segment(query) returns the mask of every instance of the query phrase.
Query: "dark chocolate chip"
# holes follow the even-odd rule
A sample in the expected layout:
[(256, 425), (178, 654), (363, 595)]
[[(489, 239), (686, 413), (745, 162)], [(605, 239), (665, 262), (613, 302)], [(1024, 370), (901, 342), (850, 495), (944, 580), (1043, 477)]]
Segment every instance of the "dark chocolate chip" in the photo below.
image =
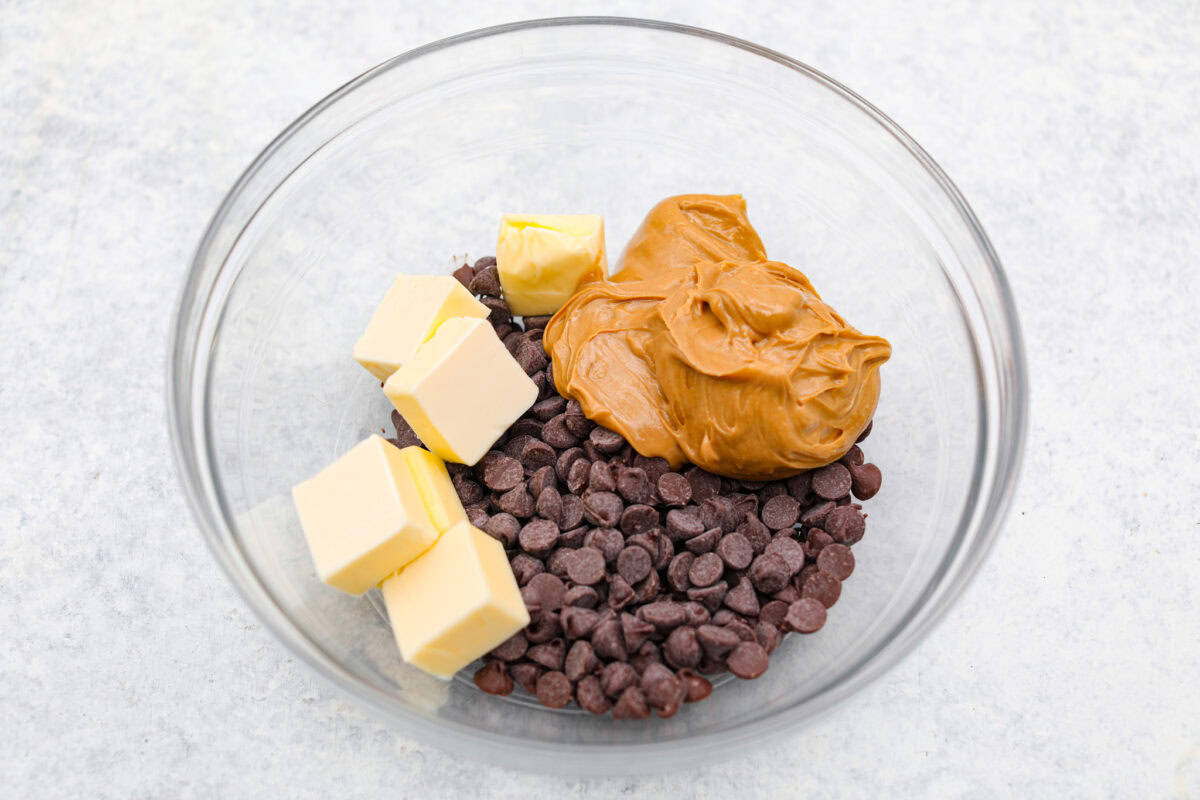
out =
[(786, 494), (773, 497), (766, 501), (761, 511), (760, 516), (763, 523), (773, 530), (782, 530), (790, 528), (796, 524), (800, 516), (800, 503), (792, 496)]
[(573, 586), (568, 589), (563, 597), (563, 602), (564, 606), (577, 607), (587, 609), (594, 609), (599, 601), (599, 596), (597, 590), (589, 586)]
[(729, 568), (736, 570), (746, 569), (753, 559), (754, 551), (747, 537), (741, 532), (728, 533), (720, 539), (715, 548), (716, 553)]
[(686, 506), (692, 498), (692, 488), (690, 483), (683, 475), (673, 472), (666, 472), (657, 479), (657, 492), (663, 503), (672, 506)]
[(535, 556), (545, 556), (555, 547), (559, 534), (559, 527), (555, 522), (544, 519), (534, 519), (525, 524), (521, 529), (518, 535), (518, 541), (522, 549)]
[(873, 418), (855, 440), (857, 444), (865, 440), (870, 434), (872, 430), (873, 426)]
[(591, 463), (585, 458), (581, 456), (573, 462), (569, 468), (565, 482), (569, 491), (577, 495), (587, 486), (590, 478), (590, 471)]
[(540, 703), (551, 708), (562, 708), (570, 701), (572, 694), (572, 687), (570, 681), (561, 671), (551, 671), (541, 675), (537, 680), (535, 693)]
[(628, 506), (623, 512), (620, 519), (620, 529), (627, 535), (631, 536), (646, 532), (656, 527), (659, 522), (659, 514), (652, 506), (641, 504)]
[(553, 396), (539, 401), (533, 405), (529, 412), (533, 416), (540, 421), (544, 423), (561, 414), (564, 410), (566, 406), (566, 399), (560, 396)]
[(697, 640), (704, 651), (711, 659), (718, 660), (722, 659), (740, 643), (741, 639), (732, 631), (724, 627), (709, 624), (700, 626), (696, 629)]
[(855, 497), (860, 500), (867, 500), (876, 495), (880, 488), (882, 479), (881, 472), (875, 464), (869, 463), (850, 466), (852, 482), (852, 491)]
[(508, 695), (514, 690), (514, 683), (512, 678), (508, 675), (502, 662), (498, 661), (491, 661), (475, 673), (473, 680), (477, 687), (488, 694), (499, 695)]
[(576, 529), (584, 519), (584, 509), (582, 499), (575, 495), (567, 495), (561, 497), (562, 509), (559, 522), (561, 527), (567, 529)]
[(837, 505), (831, 501), (823, 501), (816, 504), (805, 510), (801, 516), (801, 522), (807, 526), (821, 526), (827, 516)]
[(710, 621), (711, 617), (709, 610), (699, 603), (694, 601), (688, 601), (681, 603), (685, 612), (685, 624), (693, 627), (704, 624)]
[(749, 579), (743, 578), (725, 594), (722, 603), (735, 612), (747, 616), (756, 616), (759, 611), (759, 603), (754, 585)]
[(685, 687), (685, 702), (690, 703), (697, 702), (710, 696), (713, 688), (711, 682), (690, 669), (681, 669), (678, 674)]
[(648, 575), (653, 566), (650, 553), (641, 547), (633, 546), (627, 546), (619, 554), (617, 560), (617, 570), (625, 580), (631, 584), (639, 582)]
[(705, 531), (705, 527), (701, 519), (699, 509), (693, 505), (685, 508), (673, 509), (667, 512), (665, 525), (666, 533), (671, 539), (677, 541), (686, 540), (699, 535)]
[(667, 582), (675, 591), (686, 592), (691, 585), (689, 577), (690, 568), (696, 557), (692, 552), (683, 552), (673, 557), (667, 568)]
[(764, 553), (775, 554), (781, 557), (787, 565), (789, 578), (800, 571), (804, 567), (806, 555), (804, 547), (797, 541), (789, 535), (783, 535), (776, 537), (767, 547)]
[(756, 641), (743, 641), (730, 653), (726, 660), (729, 670), (736, 676), (743, 679), (750, 679), (757, 678), (765, 672), (768, 666), (768, 655), (765, 649)]
[(605, 559), (603, 554), (599, 549), (592, 547), (583, 547), (576, 551), (575, 557), (567, 563), (567, 569), (568, 577), (577, 584), (586, 585), (592, 585), (600, 582), (605, 577)]
[(784, 623), (788, 629), (799, 633), (812, 633), (820, 629), (825, 623), (827, 615), (826, 608), (818, 599), (806, 597), (793, 602), (788, 608)]
[(813, 471), (811, 477), (811, 485), (814, 493), (827, 500), (834, 500), (846, 496), (851, 490), (852, 480), (849, 470), (842, 464), (835, 462)]
[(709, 552), (697, 557), (689, 569), (688, 578), (691, 584), (698, 587), (705, 587), (713, 585), (721, 578), (725, 566), (722, 560), (717, 554)]
[(528, 640), (523, 632), (518, 631), (491, 651), (490, 655), (503, 661), (515, 661), (519, 659), (524, 655), (528, 648)]
[(510, 323), (512, 320), (512, 315), (511, 310), (506, 302), (500, 298), (484, 296), (480, 301), (484, 306), (488, 308), (490, 313), (488, 318), (494, 325)]
[(585, 518), (594, 525), (611, 528), (618, 523), (624, 508), (624, 504), (619, 496), (609, 491), (593, 491), (584, 498), (583, 509)]
[(599, 666), (599, 661), (596, 657), (590, 643), (584, 640), (578, 640), (572, 645), (564, 660), (564, 672), (567, 678), (572, 681), (578, 681), (589, 674)]
[(840, 581), (844, 581), (849, 578), (853, 571), (855, 564), (854, 556), (850, 548), (842, 544), (832, 543), (821, 549), (816, 561), (818, 568), (834, 577)]
[(535, 509), (537, 514), (546, 519), (559, 523), (563, 523), (563, 503), (561, 495), (556, 488), (548, 486), (538, 494)]
[(754, 627), (754, 632), (757, 642), (761, 645), (768, 655), (774, 652), (782, 638), (782, 633), (776, 625), (760, 620)]
[(620, 610), (624, 608), (634, 601), (636, 594), (635, 589), (624, 578), (617, 574), (611, 578), (608, 589), (608, 596), (607, 600), (609, 607), (615, 610)]
[(587, 675), (579, 680), (575, 690), (576, 703), (584, 710), (592, 714), (601, 715), (606, 713), (613, 707), (612, 703), (602, 690), (599, 679), (593, 675)]
[(474, 277), (469, 286), (470, 291), (475, 294), (496, 297), (501, 296), (501, 286), (496, 265), (491, 265), (476, 270)]
[(684, 544), (687, 550), (698, 555), (710, 553), (716, 546), (721, 536), (721, 528), (711, 528), (703, 533), (687, 540)]
[(584, 539), (585, 545), (595, 547), (601, 550), (604, 555), (606, 562), (614, 564), (625, 544), (625, 539), (619, 531), (609, 528), (594, 528)]
[(838, 461), (851, 469), (854, 466), (863, 464), (865, 459), (863, 452), (857, 445), (853, 445)]
[(627, 647), (631, 651), (636, 651), (643, 645), (656, 630), (654, 625), (629, 613), (622, 613), (620, 619), (622, 634)]
[(708, 587), (691, 587), (685, 592), (689, 600), (698, 602), (714, 613), (726, 598), (728, 591), (728, 584), (723, 580)]
[(779, 600), (773, 600), (762, 605), (759, 615), (760, 622), (766, 622), (772, 625), (779, 626), (782, 622), (787, 613), (789, 604)]
[(600, 619), (600, 614), (592, 609), (568, 605), (561, 611), (560, 620), (566, 636), (571, 639), (579, 639), (588, 635), (596, 626)]
[(605, 694), (609, 697), (618, 697), (629, 687), (635, 684), (639, 679), (637, 673), (627, 662), (615, 661), (608, 664), (603, 668), (600, 678), (601, 686)]
[(470, 289), (470, 285), (474, 277), (475, 273), (474, 269), (470, 265), (464, 264), (452, 272), (453, 277), (457, 279), (465, 287)]
[(841, 590), (841, 582), (835, 577), (819, 569), (814, 573), (810, 574), (803, 582), (801, 589), (801, 597), (817, 600), (826, 608), (832, 607), (840, 596)]
[[(546, 421), (542, 430), (542, 438), (549, 445), (560, 450), (575, 447), (580, 440), (570, 432), (566, 426), (566, 415), (560, 414)], [(579, 450), (581, 455), (583, 451)]]
[(598, 451), (607, 455), (617, 454), (626, 444), (625, 439), (618, 433), (597, 425), (588, 433), (588, 439)]
[(618, 492), (628, 503), (643, 504), (652, 501), (652, 493), (649, 479), (644, 470), (634, 467), (625, 467), (618, 471), (616, 482)]
[(686, 617), (683, 607), (679, 603), (667, 600), (647, 604), (638, 610), (638, 615), (643, 619), (653, 625), (661, 632), (666, 632), (682, 624)]
[(562, 634), (559, 612), (544, 612), (535, 618), (530, 626), (526, 627), (526, 637), (532, 644), (539, 644), (548, 641)]
[(614, 719), (644, 719), (650, 716), (650, 711), (641, 688), (637, 686), (629, 686), (621, 694), (614, 707), (612, 713)]
[(751, 548), (753, 554), (762, 553), (771, 539), (770, 531), (756, 515), (747, 515), (743, 522), (739, 525), (736, 532), (744, 537)]
[(565, 591), (565, 586), (562, 580), (552, 573), (543, 572), (532, 577), (527, 586), (534, 590), (544, 611), (556, 611), (562, 606), (562, 602)]
[(628, 654), (623, 639), (619, 621), (615, 619), (610, 619), (598, 624), (591, 634), (591, 642), (597, 656), (607, 660), (627, 660)]
[(829, 535), (837, 542), (848, 545), (854, 544), (861, 540), (865, 532), (865, 519), (859, 510), (852, 505), (835, 507), (827, 515), (822, 525)]
[(767, 552), (755, 558), (749, 570), (749, 578), (757, 590), (765, 594), (771, 594), (780, 590), (786, 585), (792, 574), (785, 559), (778, 554)]
[(614, 469), (610, 464), (604, 461), (591, 461), (587, 484), (590, 492), (614, 492), (616, 488), (616, 478)]
[(522, 483), (503, 494), (497, 499), (496, 504), (500, 510), (521, 518), (527, 518), (533, 515), (535, 503), (533, 498)]
[(519, 553), (510, 558), (510, 564), (519, 585), (524, 586), (536, 575), (542, 573), (545, 569), (543, 562), (531, 556), (524, 553)]
[(517, 540), (521, 525), (515, 516), (506, 512), (501, 512), (489, 518), (484, 529), (490, 535), (503, 543), (506, 548), (511, 548)]
[(634, 585), (635, 593), (634, 598), (634, 602), (641, 603), (645, 603), (650, 601), (657, 597), (661, 589), (661, 584), (657, 571), (651, 571), (643, 581)]
[(684, 476), (691, 486), (692, 502), (700, 503), (709, 498), (716, 496), (721, 491), (721, 479), (717, 476), (707, 472), (698, 467), (692, 467), (685, 472)]
[(484, 484), (493, 491), (500, 492), (511, 490), (520, 484), (524, 477), (524, 471), (519, 461), (500, 452), (493, 451), (485, 455), (482, 461)]
[(490, 517), (487, 512), (486, 503), (479, 505), (466, 506), (465, 510), (469, 523), (477, 528), (485, 529)]
[(561, 638), (555, 638), (550, 641), (530, 647), (526, 654), (527, 659), (550, 670), (562, 670), (566, 650), (565, 641)]

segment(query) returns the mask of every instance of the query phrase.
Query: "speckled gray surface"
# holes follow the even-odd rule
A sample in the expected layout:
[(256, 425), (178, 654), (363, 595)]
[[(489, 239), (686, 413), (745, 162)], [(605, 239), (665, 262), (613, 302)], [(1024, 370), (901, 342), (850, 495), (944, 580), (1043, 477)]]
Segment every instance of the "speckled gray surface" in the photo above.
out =
[(255, 0), (170, 10), (143, 3), (7, 3), (0, 11), (0, 445), (0, 768), (7, 797), (177, 797), (749, 796), (1200, 797), (1200, 600), (1196, 579), (1200, 542), (1200, 376), (1197, 369), (1200, 227), (1200, 7), (1188, 2), (855, 4), (725, 3), (582, 3), (570, 9), (666, 18), (723, 30), (784, 51), (837, 77), (887, 111), (938, 159), (972, 203), (1007, 267), (1023, 317), (1033, 389), (1027, 465), (1010, 521), (975, 583), (935, 633), (900, 666), (813, 726), (748, 756), (684, 775), (580, 782), (481, 767), (402, 736), (329, 691), (268, 635), (226, 583), (189, 519), (170, 464), (162, 398), (168, 317), (192, 247), (225, 190), (264, 143), (316, 99), (352, 75), (404, 49), (465, 29), (565, 10), (552, 2), (434, 4), (327, 2), (306, 8)]

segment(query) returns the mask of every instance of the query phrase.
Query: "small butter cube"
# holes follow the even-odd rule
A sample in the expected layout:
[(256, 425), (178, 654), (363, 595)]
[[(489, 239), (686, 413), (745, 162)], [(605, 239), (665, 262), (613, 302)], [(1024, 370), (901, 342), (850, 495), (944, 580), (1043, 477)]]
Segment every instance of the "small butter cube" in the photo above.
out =
[(439, 533), (431, 520), (417, 484), (400, 450), (376, 434), (357, 445), (314, 477), (294, 486), (293, 498), (320, 580), (349, 594), (361, 594), (420, 555), (437, 539)]
[(443, 321), (456, 317), (486, 318), (490, 312), (453, 276), (401, 275), (396, 279), (373, 315), (365, 331), (354, 347), (354, 358), (380, 380), (384, 380), (413, 355), (418, 347), (429, 338)]
[(467, 519), (464, 507), (452, 483), (447, 469), (442, 459), (422, 447), (411, 446), (404, 448), (401, 452), (410, 471), (414, 478), (425, 507), (436, 530), (440, 533), (444, 532), (454, 525)]
[(584, 281), (606, 279), (607, 269), (603, 220), (599, 215), (510, 215), (502, 216), (497, 247), (497, 266), (506, 300), (514, 313), (521, 315), (546, 315), (556, 312)]
[(461, 522), (444, 533), (433, 547), (399, 573), (383, 582), (381, 591), (398, 647), (406, 661), (438, 677), (449, 678), (460, 669), (491, 650), (528, 624), (530, 619), (502, 545), (498, 541), (466, 522)]
[(416, 354), (392, 374), (384, 386), (385, 393), (424, 444), (444, 460), (474, 465), (501, 436), (535, 401), (538, 393), (537, 387), (516, 362), (486, 320), (457, 318), (443, 323), (429, 340), (418, 348)]

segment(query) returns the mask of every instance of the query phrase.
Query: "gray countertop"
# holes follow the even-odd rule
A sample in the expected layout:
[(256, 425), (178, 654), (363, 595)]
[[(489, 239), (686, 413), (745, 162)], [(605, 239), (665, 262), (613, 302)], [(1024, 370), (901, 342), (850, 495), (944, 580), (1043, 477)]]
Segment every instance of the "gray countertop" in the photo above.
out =
[(432, 4), (247, 0), (239, 3), (18, 2), (0, 7), (0, 399), (0, 774), (8, 797), (546, 797), (620, 794), (636, 797), (1200, 797), (1200, 401), (1200, 313), (1200, 6), (1192, 2), (724, 3), (584, 3), (569, 9), (672, 19), (729, 32), (786, 52), (838, 78), (889, 113), (938, 159), (976, 209), (1008, 270), (1024, 323), (1032, 382), (1031, 425), (1023, 480), (1005, 530), (974, 583), (942, 625), (902, 664), (814, 725), (746, 756), (684, 775), (579, 782), (479, 766), (399, 734), (328, 689), (268, 634), (229, 587), (188, 516), (169, 455), (162, 393), (168, 320), (192, 249), (223, 194), (261, 147), (312, 102), (367, 67), (409, 47), (474, 27), (566, 11), (553, 2)]

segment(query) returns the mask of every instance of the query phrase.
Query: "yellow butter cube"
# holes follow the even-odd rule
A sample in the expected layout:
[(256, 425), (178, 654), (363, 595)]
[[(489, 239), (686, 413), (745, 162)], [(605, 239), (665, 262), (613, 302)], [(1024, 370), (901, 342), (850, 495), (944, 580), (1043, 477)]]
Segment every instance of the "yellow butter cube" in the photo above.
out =
[(466, 522), (460, 522), (442, 535), (434, 546), (398, 574), (384, 581), (381, 590), (396, 641), (403, 658), (410, 663), (438, 677), (447, 678), (486, 653), (529, 624), (529, 616), (502, 545), (498, 541)]
[(447, 469), (442, 459), (422, 447), (412, 446), (400, 450), (415, 481), (426, 509), (435, 528), (440, 534), (454, 525), (467, 519), (464, 507), (452, 483)]
[(506, 300), (514, 313), (521, 315), (546, 315), (556, 312), (584, 281), (606, 279), (607, 269), (603, 219), (598, 215), (509, 215), (502, 216), (497, 247), (497, 267)]
[(385, 381), (401, 364), (405, 363), (445, 320), (456, 317), (486, 318), (490, 312), (453, 276), (400, 275), (395, 280), (354, 347), (354, 358), (373, 375)]
[(385, 393), (424, 444), (444, 460), (474, 465), (501, 436), (536, 400), (538, 389), (510, 354), (486, 320), (458, 318), (443, 323), (429, 340), (418, 348), (416, 354), (392, 374), (384, 386)]
[(314, 477), (294, 486), (293, 498), (320, 580), (349, 594), (360, 595), (417, 557), (436, 541), (439, 532), (430, 518), (417, 484), (400, 450), (375, 434), (357, 445)]

